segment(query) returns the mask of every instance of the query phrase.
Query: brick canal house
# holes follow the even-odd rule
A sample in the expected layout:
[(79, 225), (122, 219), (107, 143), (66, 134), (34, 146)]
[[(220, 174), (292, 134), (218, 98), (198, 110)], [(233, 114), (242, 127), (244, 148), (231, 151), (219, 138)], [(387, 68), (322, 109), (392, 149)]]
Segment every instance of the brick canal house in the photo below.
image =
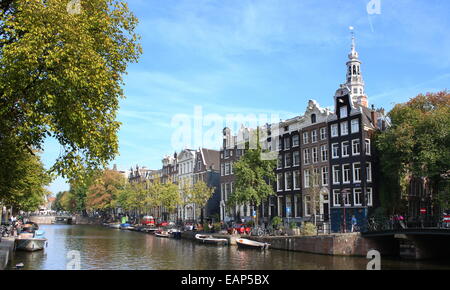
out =
[[(193, 182), (194, 166), (196, 158), (196, 151), (191, 149), (184, 149), (179, 153), (177, 158), (178, 174), (177, 178), (182, 200), (183, 199), (186, 202), (188, 198), (183, 192), (183, 188), (193, 186)], [(183, 206), (177, 206), (177, 220), (180, 220), (193, 222), (195, 218), (195, 204), (190, 203)]]
[[(320, 107), (315, 101), (310, 100), (304, 115), (275, 124), (270, 125), (270, 127), (278, 126), (279, 136), (270, 136), (267, 141), (272, 144), (276, 139), (278, 144), (271, 146), (278, 152), (276, 171), (275, 196), (270, 198), (259, 209), (264, 221), (269, 221), (275, 216), (281, 216), (285, 222), (292, 221), (300, 222), (305, 221), (317, 222), (326, 231), (330, 230), (336, 232), (344, 231), (344, 223), (349, 231), (353, 214), (361, 225), (373, 208), (379, 205), (376, 179), (377, 160), (372, 140), (375, 130), (384, 130), (389, 123), (382, 110), (369, 109), (361, 71), (361, 62), (355, 49), (355, 41), (353, 36), (351, 50), (347, 64), (347, 76), (346, 83), (341, 85), (335, 95), (335, 112)], [(226, 199), (232, 191), (235, 180), (232, 165), (245, 151), (238, 150), (237, 136), (232, 136), (229, 127), (223, 130), (223, 142), (221, 150), (221, 174), (220, 179), (221, 193), (221, 220), (239, 220), (242, 216), (246, 219), (251, 218), (250, 209), (245, 206), (237, 207), (233, 214), (226, 210)], [(248, 134), (253, 129), (241, 128)]]
[(384, 128), (385, 117), (381, 113), (369, 108), (361, 71), (361, 62), (355, 49), (355, 42), (353, 37), (352, 47), (347, 64), (347, 74), (346, 83), (341, 85), (335, 95), (335, 113), (328, 120), (328, 129), (330, 133), (329, 149), (330, 153), (331, 185), (331, 227), (333, 232), (349, 231), (351, 227), (351, 217), (355, 216), (361, 227), (373, 208), (379, 206), (378, 191), (376, 176), (377, 160), (372, 140), (375, 131)]
[[(219, 183), (220, 175), (220, 151), (203, 148), (199, 148), (201, 149), (197, 150), (194, 164), (193, 177), (193, 182), (194, 184), (199, 181), (204, 181), (209, 188), (214, 188), (214, 192), (212, 196), (208, 201), (204, 209), (204, 218), (209, 219), (214, 219), (214, 222), (218, 222), (220, 218), (220, 187)], [(200, 217), (201, 213), (201, 208), (198, 208), (194, 211), (197, 215), (197, 221)]]

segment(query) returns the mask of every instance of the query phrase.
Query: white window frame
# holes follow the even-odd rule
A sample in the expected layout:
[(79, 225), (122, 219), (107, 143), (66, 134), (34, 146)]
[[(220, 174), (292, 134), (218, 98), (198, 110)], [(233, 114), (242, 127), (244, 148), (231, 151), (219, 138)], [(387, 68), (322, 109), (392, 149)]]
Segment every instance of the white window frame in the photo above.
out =
[(302, 138), (303, 142), (303, 144), (308, 144), (309, 142), (309, 132), (303, 132)]
[(340, 196), (341, 194), (339, 189), (334, 189), (333, 192), (333, 206), (336, 207), (341, 207), (340, 198)]
[(321, 140), (325, 140), (327, 137), (327, 128), (325, 127), (321, 128), (320, 129), (320, 138)]
[(310, 169), (305, 169), (304, 172), (304, 187), (306, 188), (310, 188), (310, 173), (311, 175)]
[(304, 160), (304, 165), (306, 165), (310, 164), (311, 160), (310, 155), (310, 149), (308, 148), (303, 150)]
[(285, 168), (290, 168), (292, 165), (292, 155), (291, 157), (291, 161), (290, 163), (291, 165), (288, 165), (287, 158), (290, 154), (291, 155), (291, 153), (285, 153), (284, 156), (284, 160)]
[(290, 138), (289, 136), (282, 138), (284, 139), (283, 143), (284, 141), (284, 149), (285, 151), (290, 149), (291, 146), (289, 145), (291, 145)]
[[(339, 143), (333, 143), (331, 147), (332, 149), (332, 159), (338, 159), (339, 157)], [(335, 151), (335, 146), (336, 148), (337, 146), (337, 150)], [(337, 155), (335, 155), (335, 153), (336, 151), (337, 153)]]
[[(357, 206), (362, 206), (362, 202), (363, 194), (362, 188), (355, 188), (353, 189), (353, 193), (354, 205)], [(356, 192), (357, 192), (358, 189), (359, 191), (359, 198), (356, 197), (358, 196)]]
[(322, 145), (321, 148), (321, 161), (324, 162), (328, 161), (328, 146), (326, 145)]
[(320, 184), (321, 177), (321, 173), (320, 168), (313, 168), (313, 176), (312, 181), (313, 179), (313, 185), (314, 187), (318, 187)]
[[(311, 196), (309, 195), (305, 195), (304, 202), (304, 209), (305, 217), (307, 217), (311, 216), (311, 212), (309, 212), (309, 207), (307, 206), (311, 204)], [(309, 201), (308, 199), (309, 197)]]
[[(344, 157), (349, 157), (350, 155), (350, 142), (348, 141), (343, 141), (341, 144), (341, 156)], [(344, 148), (348, 149), (346, 150), (346, 154), (345, 155)], [(343, 145), (346, 144), (346, 146)]]
[(351, 122), (351, 131), (352, 135), (354, 133), (358, 133), (359, 131), (359, 119), (352, 119)]
[(343, 118), (347, 118), (348, 116), (348, 108), (346, 106), (342, 106), (341, 108), (340, 106), (340, 116), (341, 120)]
[(371, 154), (371, 140), (369, 139), (365, 139), (365, 147), (366, 155), (370, 156)]
[[(293, 186), (294, 190), (302, 189), (301, 188), (301, 183), (300, 181), (301, 177), (300, 170), (295, 170), (293, 174)], [(298, 187), (296, 183), (298, 182)], [(298, 174), (298, 177), (295, 175)]]
[[(360, 155), (361, 151), (361, 148), (360, 139), (354, 139), (351, 144), (352, 148), (352, 156), (356, 156)], [(357, 152), (355, 152), (355, 143), (359, 143), (358, 147), (359, 151)]]
[(331, 137), (338, 137), (339, 135), (338, 128), (338, 124), (332, 124), (331, 127)]
[(345, 136), (349, 134), (348, 125), (348, 121), (343, 121), (345, 122), (341, 122), (340, 125), (341, 132), (341, 136)]
[(283, 191), (281, 182), (282, 178), (283, 173), (282, 175), (282, 173), (278, 173), (277, 176), (277, 192), (279, 192)]
[[(332, 168), (332, 181), (334, 185), (336, 185), (340, 184), (340, 177), (339, 179), (340, 173), (340, 166), (338, 165), (333, 165)], [(336, 178), (337, 176), (337, 180), (336, 182)]]
[(312, 143), (317, 143), (318, 141), (318, 139), (317, 130), (313, 130), (312, 132), (311, 130), (311, 139)]
[[(300, 152), (298, 151), (294, 151), (292, 154), (292, 162), (293, 166), (299, 166), (301, 161), (300, 154)], [(298, 157), (296, 162), (295, 154)]]
[[(357, 162), (352, 164), (353, 172), (353, 182), (356, 183), (361, 183), (361, 163), (359, 162)], [(356, 174), (356, 165), (359, 165), (359, 174)], [(356, 178), (359, 177), (359, 179)], [(360, 176), (357, 176), (358, 175)]]
[(326, 166), (321, 168), (321, 176), (322, 186), (328, 186), (329, 182), (329, 173), (328, 166)]
[[(343, 164), (342, 167), (342, 183), (345, 184), (350, 184), (351, 182), (351, 180), (350, 173), (352, 169), (351, 164)], [(345, 166), (348, 166), (348, 173), (347, 180), (345, 177)]]
[(317, 163), (319, 162), (318, 149), (317, 147), (313, 147), (312, 150), (312, 163)]
[(347, 191), (346, 190), (343, 194), (344, 207), (348, 207), (351, 206), (350, 197), (351, 192), (349, 192), (348, 188)]
[(277, 158), (277, 169), (282, 169), (283, 167), (283, 155), (281, 154), (279, 154)]
[(285, 190), (286, 191), (291, 191), (292, 189), (293, 188), (288, 188), (288, 176), (290, 173), (291, 177), (292, 180), (292, 172), (289, 171), (284, 173)]
[(368, 187), (367, 190), (367, 206), (373, 206), (373, 189), (372, 187)]
[(370, 162), (366, 162), (366, 170), (367, 182), (372, 182), (372, 163)]

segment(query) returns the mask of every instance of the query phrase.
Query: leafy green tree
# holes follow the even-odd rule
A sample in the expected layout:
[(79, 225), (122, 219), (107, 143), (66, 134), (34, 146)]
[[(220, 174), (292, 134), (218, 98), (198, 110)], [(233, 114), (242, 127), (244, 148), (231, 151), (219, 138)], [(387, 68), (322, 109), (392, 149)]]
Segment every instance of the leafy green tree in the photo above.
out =
[(205, 223), (204, 222), (204, 209), (208, 201), (212, 196), (215, 190), (215, 188), (214, 187), (210, 187), (202, 180), (198, 180), (193, 186), (190, 190), (189, 192), (188, 203), (193, 203), (197, 205), (200, 209), (202, 211), (200, 212), (201, 218), (201, 224)]
[(161, 206), (162, 206), (166, 209), (169, 214), (174, 212), (177, 206), (181, 201), (181, 197), (178, 185), (171, 182), (166, 183), (162, 184), (161, 189), (159, 197), (160, 197)]
[(4, 149), (7, 151), (2, 153), (10, 154), (8, 158), (0, 157), (1, 168), (0, 173), (0, 203), (15, 208), (16, 210), (31, 211), (37, 210), (45, 201), (48, 191), (45, 187), (51, 182), (51, 177), (44, 168), (37, 151), (29, 151), (22, 148), (18, 148), (11, 144), (6, 140), (0, 138), (0, 149)]
[(380, 152), (382, 175), (381, 200), (383, 207), (392, 213), (404, 207), (408, 184), (411, 177), (426, 178), (433, 199), (439, 199), (440, 186), (443, 174), (449, 171), (450, 159), (450, 94), (446, 91), (435, 93), (421, 94), (406, 103), (397, 105), (388, 113), (392, 123), (392, 127), (376, 136), (376, 146)]
[[(50, 137), (56, 140), (64, 147), (52, 170), (66, 177), (75, 177), (81, 168), (104, 167), (118, 153), (118, 141), (117, 134), (120, 124), (116, 119), (119, 101), (123, 96), (123, 75), (126, 71), (128, 63), (137, 61), (141, 51), (136, 32), (137, 20), (122, 0), (81, 0), (81, 8), (78, 14), (68, 10), (68, 0), (5, 0), (0, 2), (0, 120), (0, 139), (13, 140), (16, 147), (32, 152), (32, 148), (41, 149), (46, 138)], [(5, 151), (0, 150), (1, 159), (12, 162), (16, 160)], [(2, 166), (1, 171), (10, 170)], [(1, 184), (9, 180), (0, 180)]]
[[(249, 144), (245, 145), (247, 149), (244, 155), (238, 161), (234, 163), (234, 171), (236, 178), (234, 189), (228, 200), (228, 207), (247, 203), (255, 207), (260, 206), (261, 202), (267, 200), (270, 195), (276, 195), (272, 185), (275, 180), (275, 175), (274, 171), (276, 164), (275, 160), (264, 160), (260, 157), (263, 151), (259, 142), (257, 142), (256, 149), (249, 149)], [(257, 135), (256, 140), (259, 140), (259, 127), (256, 134)], [(257, 212), (256, 223), (258, 223), (258, 210)]]

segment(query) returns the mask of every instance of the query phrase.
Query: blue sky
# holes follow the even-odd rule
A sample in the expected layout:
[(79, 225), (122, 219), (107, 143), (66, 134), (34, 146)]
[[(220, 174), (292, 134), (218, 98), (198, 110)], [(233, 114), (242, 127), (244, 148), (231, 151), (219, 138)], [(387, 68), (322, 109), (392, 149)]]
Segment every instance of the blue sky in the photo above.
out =
[[(419, 93), (449, 88), (450, 74), (450, 0), (380, 0), (381, 14), (368, 14), (367, 0), (127, 0), (130, 8), (140, 20), (138, 30), (142, 37), (143, 54), (138, 64), (130, 65), (125, 81), (126, 99), (122, 100), (118, 118), (123, 123), (119, 135), (120, 154), (113, 163), (124, 170), (136, 165), (157, 169), (161, 167), (162, 156), (184, 149), (183, 143), (174, 141), (174, 134), (182, 132), (192, 137), (186, 146), (196, 148), (202, 145), (218, 149), (220, 144), (216, 137), (202, 139), (194, 126), (194, 110), (201, 110), (203, 117), (203, 133), (226, 126), (218, 121), (230, 114), (266, 114), (284, 119), (304, 113), (308, 99), (316, 99), (324, 108), (333, 106), (333, 93), (345, 79), (347, 55), (350, 49), (349, 25), (355, 27), (357, 50), (363, 63), (362, 71), (370, 104), (390, 110), (394, 104), (406, 101)], [(59, 153), (59, 145), (49, 140), (42, 159), (49, 168)], [(69, 188), (60, 177), (49, 188), (55, 193)], [(191, 121), (181, 129), (177, 120)], [(208, 116), (212, 118), (218, 122), (208, 122)]]

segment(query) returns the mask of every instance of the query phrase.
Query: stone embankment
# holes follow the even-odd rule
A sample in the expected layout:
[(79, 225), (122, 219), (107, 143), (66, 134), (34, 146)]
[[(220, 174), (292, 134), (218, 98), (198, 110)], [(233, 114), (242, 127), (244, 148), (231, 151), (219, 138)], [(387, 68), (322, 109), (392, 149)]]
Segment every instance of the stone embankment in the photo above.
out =
[(15, 238), (1, 238), (0, 247), (0, 270), (2, 270), (6, 268), (13, 252), (14, 250)]

